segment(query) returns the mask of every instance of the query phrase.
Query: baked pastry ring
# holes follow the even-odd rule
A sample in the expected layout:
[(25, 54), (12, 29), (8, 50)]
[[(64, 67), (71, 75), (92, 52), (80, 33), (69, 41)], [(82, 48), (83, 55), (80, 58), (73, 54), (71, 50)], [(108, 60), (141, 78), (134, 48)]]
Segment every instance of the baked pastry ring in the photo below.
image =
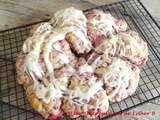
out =
[(22, 50), (18, 55), (16, 61), (17, 79), (19, 84), (22, 84), (26, 92), (28, 100), (33, 108), (41, 114), (45, 118), (50, 120), (57, 119), (65, 114), (66, 114), (74, 118), (80, 116), (84, 116), (89, 118), (93, 118), (107, 112), (109, 105), (109, 100), (113, 102), (122, 100), (134, 93), (138, 85), (140, 68), (144, 65), (147, 60), (148, 53), (147, 44), (139, 37), (138, 33), (131, 31), (126, 31), (127, 25), (124, 20), (116, 19), (109, 13), (105, 13), (98, 10), (93, 10), (84, 15), (82, 11), (71, 7), (66, 9), (61, 10), (55, 13), (53, 18), (49, 22), (45, 22), (37, 25), (31, 30), (29, 38), (24, 42)]

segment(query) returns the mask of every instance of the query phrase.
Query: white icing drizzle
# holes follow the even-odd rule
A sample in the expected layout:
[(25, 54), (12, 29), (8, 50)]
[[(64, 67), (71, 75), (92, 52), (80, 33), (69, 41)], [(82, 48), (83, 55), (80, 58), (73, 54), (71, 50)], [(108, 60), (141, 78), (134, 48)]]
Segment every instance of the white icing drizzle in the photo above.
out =
[(100, 33), (103, 34), (113, 33), (114, 32), (114, 28), (116, 28), (115, 19), (110, 15), (112, 14), (108, 14), (102, 13), (100, 14), (101, 18), (102, 19), (96, 19), (96, 17), (93, 17), (92, 23), (97, 29), (97, 31), (98, 29)]
[[(67, 24), (74, 25), (76, 23), (80, 24), (81, 25), (85, 25), (85, 23), (87, 20), (82, 11), (80, 10), (78, 10), (72, 7), (69, 8), (65, 9), (63, 9), (61, 10), (56, 12), (54, 15), (54, 16), (51, 21), (51, 22), (55, 22), (54, 25), (59, 25), (57, 26), (61, 27), (65, 25), (69, 25)], [(83, 19), (78, 19), (81, 18)]]
[(36, 81), (34, 84), (34, 88), (36, 96), (41, 99), (44, 101), (42, 102), (48, 103), (52, 100), (56, 98), (60, 98), (62, 95), (62, 91), (59, 89), (55, 88), (53, 84), (51, 83), (50, 83), (46, 86), (45, 86), (42, 84)]
[(91, 86), (88, 92), (88, 98), (90, 98), (94, 96), (101, 88), (102, 90), (102, 85), (104, 84), (100, 81), (97, 82)]
[(100, 81), (96, 82), (93, 82), (95, 83), (91, 85), (90, 88), (89, 87), (87, 91), (84, 91), (80, 88), (82, 87), (77, 86), (75, 90), (74, 91), (74, 96), (71, 97), (79, 97), (80, 99), (81, 104), (82, 103), (84, 102), (81, 102), (81, 101), (85, 99), (85, 100), (89, 101), (90, 99), (90, 98), (94, 97), (94, 96), (98, 91), (102, 89), (102, 87), (103, 83)]
[(89, 66), (86, 62), (86, 64), (80, 66), (79, 69), (80, 74), (87, 73), (85, 72), (91, 73), (95, 72), (94, 71), (93, 67), (90, 65)]
[[(39, 79), (42, 79), (42, 77), (44, 74), (43, 70), (42, 70), (41, 66), (38, 62), (39, 56), (40, 56), (41, 48), (42, 43), (45, 41), (45, 37), (51, 32), (51, 28), (52, 28), (50, 24), (48, 23), (44, 23), (42, 24), (38, 27), (35, 33), (32, 37), (28, 38), (24, 44), (23, 47), (24, 52), (29, 52), (26, 56), (25, 61), (25, 65), (26, 69), (30, 74), (35, 81), (36, 77)], [(36, 32), (39, 32), (39, 34), (37, 33)]]
[(73, 31), (73, 32), (79, 39), (80, 40), (83, 42), (84, 47), (87, 47), (85, 48), (90, 49), (92, 46), (90, 41), (88, 40), (87, 35), (80, 30), (75, 30), (77, 31)]
[(113, 62), (108, 69), (108, 71), (104, 76), (105, 82), (106, 82), (108, 86), (112, 87), (116, 87), (114, 91), (113, 91), (109, 97), (112, 97), (116, 95), (119, 91), (120, 87), (126, 88), (126, 86), (127, 88), (129, 84), (129, 80), (130, 80), (132, 75), (129, 67), (125, 61), (116, 58)]
[(109, 69), (108, 71), (104, 76), (104, 78), (107, 78), (104, 80), (108, 80), (106, 79), (110, 77), (109, 76), (114, 78), (110, 80), (112, 81), (105, 81), (109, 83), (109, 85), (114, 86), (119, 84), (120, 83), (121, 83), (126, 86), (128, 86), (128, 82), (129, 82), (131, 76), (131, 72), (128, 67), (127, 63), (126, 63), (122, 60), (117, 58), (115, 59), (114, 59), (112, 64), (110, 65), (108, 69)]
[(88, 48), (86, 49), (91, 49), (92, 46), (90, 41), (88, 40), (87, 35), (86, 26), (87, 26), (86, 24), (87, 20), (82, 11), (80, 10), (74, 9), (72, 6), (71, 8), (67, 8), (67, 9), (56, 12), (52, 21), (53, 21), (57, 22), (55, 23), (55, 27), (59, 27), (58, 30), (59, 31), (63, 32), (65, 34), (69, 32), (73, 32), (79, 39), (82, 43), (83, 42), (84, 47)]
[(59, 56), (61, 61), (59, 62), (62, 64), (67, 64), (71, 61), (69, 61), (69, 57), (68, 56), (64, 54), (60, 54)]
[[(120, 52), (124, 55), (125, 55), (125, 51), (127, 51), (124, 49), (130, 49), (133, 55), (135, 53), (139, 53), (139, 51), (141, 51), (145, 49), (146, 48), (147, 48), (143, 43), (145, 42), (141, 41), (138, 35), (136, 34), (135, 38), (131, 35), (133, 31), (128, 32), (130, 33), (120, 33), (120, 37), (119, 35), (120, 41), (119, 42), (122, 46), (121, 47), (123, 48), (120, 48), (124, 50)], [(126, 42), (127, 43), (129, 44), (126, 46), (124, 46)], [(141, 43), (139, 43), (139, 41), (143, 42)]]
[(65, 35), (61, 33), (54, 32), (54, 33), (49, 36), (45, 43), (43, 55), (44, 55), (44, 61), (46, 65), (47, 69), (49, 73), (49, 74), (53, 73), (53, 71), (54, 69), (52, 64), (49, 59), (49, 53), (52, 52), (53, 48), (54, 47), (52, 47), (54, 43), (60, 40), (64, 40)]
[[(31, 50), (29, 54), (28, 53), (25, 59), (25, 65), (27, 69), (30, 73), (33, 72), (36, 76), (37, 77), (40, 79), (41, 79), (43, 74), (44, 74), (43, 71), (38, 62), (39, 56), (41, 51), (41, 47), (40, 49), (42, 43), (44, 42), (46, 35), (47, 34), (49, 33), (47, 32), (45, 33), (41, 36), (34, 36), (34, 39), (36, 39), (36, 42), (34, 47), (33, 50)], [(35, 77), (33, 76), (32, 76), (33, 78)]]
[(140, 41), (140, 39), (138, 35), (136, 36), (137, 38), (136, 40), (135, 38), (131, 36), (131, 32), (129, 32), (128, 36), (130, 44), (132, 50), (138, 52), (136, 51), (141, 51), (143, 47), (146, 47), (141, 44), (137, 42)]
[(99, 59), (101, 59), (101, 56), (100, 56), (90, 65), (87, 64), (89, 63), (85, 63), (85, 64), (80, 66), (79, 68), (79, 72), (80, 74), (87, 73), (93, 73), (98, 65), (99, 65), (103, 62)]

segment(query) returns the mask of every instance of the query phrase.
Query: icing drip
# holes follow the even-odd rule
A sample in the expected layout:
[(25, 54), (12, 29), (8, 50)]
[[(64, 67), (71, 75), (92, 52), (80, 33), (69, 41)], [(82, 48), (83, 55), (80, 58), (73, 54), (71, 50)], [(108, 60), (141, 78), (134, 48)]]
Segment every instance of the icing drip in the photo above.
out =
[(77, 23), (83, 26), (85, 26), (86, 22), (87, 21), (85, 16), (84, 16), (83, 12), (72, 7), (65, 9), (59, 11), (55, 13), (53, 19), (50, 21), (54, 23), (54, 26), (58, 26), (61, 27), (69, 24), (69, 25), (73, 26), (72, 25), (78, 24)]
[(44, 54), (43, 52), (44, 56), (44, 61), (47, 67), (47, 69), (49, 73), (49, 74), (53, 73), (54, 68), (52, 64), (49, 59), (49, 53), (53, 51), (55, 49), (52, 47), (54, 43), (60, 40), (63, 40), (65, 36), (65, 35), (61, 33), (56, 33), (56, 32), (52, 34), (48, 37), (48, 38), (45, 43), (44, 50)]
[[(93, 25), (98, 31), (101, 35), (104, 35), (111, 34), (115, 31), (113, 30), (116, 29), (115, 19), (111, 16), (111, 14), (100, 13), (99, 16), (97, 16), (93, 17), (93, 18), (91, 22)], [(98, 18), (100, 15), (100, 19)]]
[(64, 93), (59, 89), (55, 88), (55, 86), (51, 83), (50, 83), (46, 86), (45, 86), (42, 84), (36, 81), (34, 84), (33, 88), (34, 88), (36, 96), (41, 99), (42, 99), (43, 102), (48, 103), (53, 100), (57, 98), (58, 98), (62, 97), (62, 93)]
[(77, 86), (74, 90), (73, 96), (70, 96), (72, 100), (74, 98), (72, 97), (77, 97), (81, 99), (77, 100), (82, 104), (84, 104), (83, 100), (85, 100), (89, 102), (91, 98), (93, 98), (95, 94), (97, 94), (98, 91), (102, 89), (102, 87), (103, 83), (101, 81), (95, 82), (89, 87), (91, 88), (85, 87), (83, 88), (82, 86), (84, 85)]
[(29, 74), (30, 72), (33, 78), (34, 78), (36, 77), (32, 75), (35, 74), (38, 79), (41, 79), (44, 74), (44, 73), (38, 62), (38, 61), (40, 54), (41, 50), (41, 46), (44, 41), (47, 34), (49, 34), (48, 30), (47, 32), (46, 32), (41, 36), (37, 35), (39, 36), (35, 35), (37, 36), (33, 36), (33, 39), (36, 39), (36, 42), (34, 48), (33, 46), (33, 50), (29, 51), (31, 52), (27, 54), (25, 61), (25, 65), (27, 69), (29, 72)]

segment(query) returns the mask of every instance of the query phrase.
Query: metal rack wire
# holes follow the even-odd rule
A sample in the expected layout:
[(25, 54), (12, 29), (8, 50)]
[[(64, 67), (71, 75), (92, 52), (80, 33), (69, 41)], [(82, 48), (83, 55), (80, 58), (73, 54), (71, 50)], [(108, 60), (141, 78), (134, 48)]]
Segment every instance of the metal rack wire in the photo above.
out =
[[(141, 72), (141, 79), (138, 87), (134, 95), (118, 103), (114, 103), (110, 105), (109, 112), (122, 112), (142, 104), (158, 97), (160, 97), (160, 46), (159, 48), (160, 42), (160, 28), (159, 26), (146, 9), (139, 0), (127, 0), (109, 5), (100, 6), (95, 9), (101, 9), (105, 11), (110, 11), (112, 15), (118, 18), (121, 18), (126, 20), (129, 26), (129, 28), (138, 32), (148, 44), (149, 50), (149, 59), (147, 63), (143, 68)], [(39, 120), (44, 119), (32, 109), (26, 99), (24, 91), (21, 86), (17, 84), (16, 80), (15, 67), (15, 61), (16, 55), (21, 49), (22, 45), (24, 41), (29, 35), (29, 31), (36, 23), (31, 24), (3, 31), (0, 32), (0, 117), (3, 120), (32, 120)], [(105, 116), (98, 119), (103, 119), (111, 116)], [(91, 9), (84, 11), (87, 12)], [(64, 119), (68, 119), (66, 116)]]

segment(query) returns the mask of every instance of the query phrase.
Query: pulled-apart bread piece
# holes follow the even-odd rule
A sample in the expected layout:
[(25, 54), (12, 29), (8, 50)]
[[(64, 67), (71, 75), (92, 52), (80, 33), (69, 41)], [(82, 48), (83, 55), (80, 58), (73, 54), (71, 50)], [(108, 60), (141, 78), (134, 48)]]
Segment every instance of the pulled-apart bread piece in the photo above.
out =
[(133, 31), (130, 31), (126, 32), (122, 32), (118, 34), (118, 40), (119, 38), (118, 45), (118, 56), (125, 58), (132, 62), (132, 63), (137, 65), (138, 66), (143, 66), (146, 62), (148, 58), (148, 50), (147, 43), (141, 38), (137, 32)]
[(129, 32), (121, 32), (116, 35), (114, 35), (110, 38), (106, 38), (102, 40), (101, 41), (100, 43), (96, 44), (94, 49), (97, 53), (102, 54), (104, 54), (112, 56), (117, 56), (124, 59), (129, 60), (131, 63), (136, 65), (140, 67), (144, 65), (146, 62), (148, 58), (148, 50), (147, 43), (141, 38), (140, 37), (137, 32), (131, 31), (127, 31)]
[(95, 117), (107, 112), (109, 105), (108, 98), (105, 90), (102, 89), (102, 87), (103, 83), (101, 81), (97, 81), (97, 79), (94, 75), (89, 78), (91, 79), (86, 79), (76, 75), (77, 76), (73, 76), (69, 79), (70, 83), (68, 87), (68, 91), (67, 92), (69, 96), (64, 101), (63, 109), (66, 114), (73, 118), (80, 116), (84, 116), (90, 118), (95, 118)]
[(138, 85), (139, 79), (139, 73), (140, 71), (138, 67), (134, 66), (127, 61), (125, 61), (119, 58), (113, 58), (111, 63), (110, 61), (107, 67), (102, 65), (98, 67), (97, 66), (96, 73), (100, 76), (104, 82), (106, 91), (108, 95), (110, 101), (114, 102), (116, 101), (120, 101), (126, 98), (134, 93)]
[(61, 31), (65, 33), (67, 33), (66, 36), (67, 41), (69, 42), (70, 46), (73, 50), (79, 54), (82, 54), (87, 53), (91, 50), (92, 46), (91, 43), (88, 38), (87, 33), (87, 24), (86, 26), (87, 20), (85, 16), (81, 10), (78, 10), (72, 7), (70, 8), (64, 9), (59, 11), (55, 13), (53, 19), (52, 17), (51, 22), (55, 28), (57, 28)]
[(64, 102), (63, 109), (66, 114), (73, 118), (80, 116), (85, 116), (89, 118), (94, 118), (101, 115), (102, 113), (106, 113), (108, 109), (109, 105), (108, 98), (105, 90), (103, 90), (103, 82), (98, 80), (98, 79), (94, 74), (94, 70), (95, 72), (96, 65), (95, 60), (92, 64), (88, 64), (85, 58), (81, 57), (82, 58), (79, 58), (76, 64), (76, 73), (70, 77), (69, 82), (68, 88), (66, 94), (69, 96), (64, 98)]
[[(41, 25), (31, 37), (26, 40), (23, 46), (23, 52), (26, 54), (24, 62), (24, 66), (26, 71), (30, 74), (33, 79), (36, 77), (39, 79), (43, 79), (42, 78), (45, 74), (46, 71), (47, 73), (48, 71), (49, 75), (54, 74), (53, 71), (53, 70), (61, 67), (66, 64), (72, 63), (73, 59), (74, 61), (74, 56), (71, 51), (69, 45), (66, 41), (65, 38), (65, 34), (61, 33), (59, 33), (56, 31), (52, 31), (52, 29), (44, 29), (38, 32), (37, 31), (41, 28), (45, 28), (42, 26), (44, 26), (49, 23), (45, 23)], [(44, 68), (46, 69), (43, 69)]]
[[(40, 82), (36, 81), (36, 82), (33, 83), (35, 84), (30, 85), (26, 87), (25, 86), (26, 92), (26, 93), (28, 100), (33, 108), (37, 111), (45, 118), (49, 118), (50, 116), (54, 116), (56, 118), (61, 117), (63, 114), (63, 112), (61, 108), (62, 104), (62, 91), (58, 88), (57, 88), (58, 86), (54, 86), (52, 83), (44, 84)], [(58, 83), (54, 84), (56, 85)]]
[(123, 20), (119, 20), (114, 18), (110, 13), (104, 13), (103, 11), (97, 10), (92, 10), (88, 12), (86, 16), (87, 16), (88, 21), (87, 25), (88, 29), (88, 36), (93, 45), (107, 37), (111, 37), (112, 35), (113, 34), (114, 34), (121, 31), (126, 31), (127, 27), (127, 23)]

